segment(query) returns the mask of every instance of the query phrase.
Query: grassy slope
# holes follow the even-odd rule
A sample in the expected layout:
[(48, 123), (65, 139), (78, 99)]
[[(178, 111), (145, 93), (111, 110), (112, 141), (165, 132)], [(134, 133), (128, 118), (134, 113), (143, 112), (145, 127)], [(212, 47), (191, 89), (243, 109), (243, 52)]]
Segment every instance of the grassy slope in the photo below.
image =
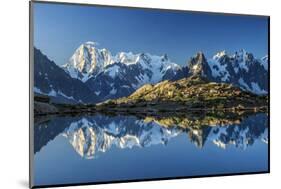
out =
[(198, 76), (192, 76), (194, 77), (185, 78), (174, 82), (164, 81), (154, 85), (145, 85), (128, 97), (122, 98), (115, 100), (110, 100), (100, 104), (98, 106), (103, 108), (110, 107), (127, 108), (150, 107), (154, 107), (154, 109), (163, 110), (182, 108), (193, 109), (216, 109), (233, 108), (242, 109), (262, 107), (266, 107), (267, 101), (267, 97), (258, 96), (242, 90), (230, 84), (222, 83), (209, 82), (203, 78)]

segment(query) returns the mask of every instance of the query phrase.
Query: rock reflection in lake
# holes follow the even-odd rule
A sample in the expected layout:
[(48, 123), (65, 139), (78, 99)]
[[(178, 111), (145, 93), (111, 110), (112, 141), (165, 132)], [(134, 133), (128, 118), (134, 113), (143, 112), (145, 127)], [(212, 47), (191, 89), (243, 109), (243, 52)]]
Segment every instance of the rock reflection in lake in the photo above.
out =
[(60, 134), (67, 138), (78, 154), (86, 158), (94, 158), (96, 153), (105, 152), (114, 145), (119, 148), (147, 147), (153, 145), (166, 145), (172, 138), (176, 137), (180, 134), (186, 134), (188, 139), (199, 148), (203, 148), (204, 144), (207, 140), (211, 141), (217, 146), (221, 148), (226, 148), (229, 144), (239, 148), (244, 149), (253, 144), (257, 139), (267, 143), (267, 115), (262, 113), (238, 119), (236, 118), (216, 118), (209, 115), (197, 117), (193, 115), (156, 117), (148, 116), (144, 118), (140, 118), (133, 116), (126, 116), (122, 115), (116, 116), (108, 116), (99, 114), (94, 116), (72, 117), (55, 117), (49, 120), (37, 123), (35, 127), (35, 152), (40, 151), (40, 149), (56, 136)]
[[(145, 116), (127, 115), (109, 115), (99, 114), (69, 117), (40, 117), (35, 120), (34, 136), (35, 169), (38, 173), (35, 178), (36, 184), (61, 183), (73, 182), (73, 180), (62, 177), (62, 175), (71, 176), (66, 170), (71, 166), (76, 166), (77, 172), (70, 174), (75, 174), (76, 182), (96, 182), (110, 180), (123, 180), (167, 177), (201, 175), (242, 172), (267, 171), (268, 117), (266, 113), (249, 114), (239, 116), (230, 114), (221, 116), (209, 113), (205, 114), (197, 114)], [(53, 177), (44, 175), (46, 169), (56, 170), (58, 163), (60, 168)], [(111, 172), (97, 174), (94, 170), (104, 169), (99, 166), (109, 166), (106, 170)], [(149, 170), (149, 174), (134, 173), (135, 168), (144, 173)], [(163, 164), (169, 164), (169, 170), (163, 171)], [(152, 160), (154, 165), (148, 166)], [(41, 164), (48, 166), (43, 168)]]

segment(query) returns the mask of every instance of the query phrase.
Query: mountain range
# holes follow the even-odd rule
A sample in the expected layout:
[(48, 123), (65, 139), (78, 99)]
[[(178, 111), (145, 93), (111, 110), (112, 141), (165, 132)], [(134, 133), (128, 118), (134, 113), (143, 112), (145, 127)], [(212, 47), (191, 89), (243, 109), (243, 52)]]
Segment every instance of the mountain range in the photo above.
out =
[(35, 94), (49, 95), (53, 102), (66, 103), (95, 103), (102, 102), (106, 100), (129, 96), (130, 95), (145, 84), (155, 84), (165, 80), (174, 81), (194, 75), (201, 75), (213, 82), (224, 83), (229, 83), (241, 88), (243, 90), (260, 95), (266, 95), (268, 92), (268, 57), (266, 56), (260, 59), (254, 57), (254, 55), (244, 50), (240, 50), (231, 55), (224, 51), (218, 53), (208, 60), (201, 51), (188, 60), (186, 65), (182, 66), (173, 62), (166, 54), (159, 56), (146, 53), (135, 54), (131, 52), (122, 52), (112, 55), (108, 49), (99, 49), (97, 43), (93, 42), (86, 42), (78, 47), (67, 63), (61, 66), (48, 59), (40, 50), (34, 48), (34, 90)]

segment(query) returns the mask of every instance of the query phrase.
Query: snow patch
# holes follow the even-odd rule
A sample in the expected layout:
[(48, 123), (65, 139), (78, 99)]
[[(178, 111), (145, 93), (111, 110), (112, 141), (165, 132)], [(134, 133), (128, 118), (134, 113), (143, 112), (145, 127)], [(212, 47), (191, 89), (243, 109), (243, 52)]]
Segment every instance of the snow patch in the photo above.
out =
[(125, 88), (129, 88), (131, 87), (127, 85), (123, 85), (120, 87)]
[(57, 96), (57, 92), (53, 89), (48, 93), (49, 96), (53, 96), (56, 97)]
[(72, 97), (74, 96), (68, 96), (63, 93), (60, 91), (58, 91), (58, 94), (70, 100), (76, 100)]
[(222, 57), (228, 54), (227, 53), (224, 49), (224, 51), (219, 52), (213, 56), (214, 61), (215, 60), (218, 60)]
[(34, 86), (33, 90), (35, 93), (44, 94), (39, 88), (35, 87)]
[(243, 86), (245, 89), (246, 90), (256, 94), (263, 95), (268, 93), (268, 92), (260, 88), (259, 84), (255, 82), (251, 82), (251, 83), (250, 87), (243, 79), (244, 78), (239, 78), (239, 81), (238, 79), (239, 84)]
[(70, 99), (68, 100), (72, 100), (76, 101), (75, 100), (73, 96), (68, 96), (62, 92), (60, 91), (57, 92), (53, 89), (47, 93), (42, 92), (39, 88), (35, 87), (33, 89), (34, 92), (40, 94), (50, 96), (57, 97), (59, 95), (64, 97), (65, 98)]
[(114, 87), (110, 92), (111, 95), (115, 95), (117, 91)]
[(250, 86), (249, 88), (248, 84), (246, 84), (243, 78), (239, 78), (238, 83), (239, 81), (239, 84), (243, 86), (246, 90), (251, 91)]
[(118, 65), (115, 65), (111, 66), (107, 69), (106, 69), (105, 73), (107, 73), (110, 77), (114, 79), (118, 74), (120, 71), (120, 67)]
[(247, 73), (249, 70), (248, 66), (246, 66), (246, 63), (243, 59), (243, 61), (239, 63), (239, 67), (242, 69), (246, 70)]
[(267, 94), (267, 91), (261, 89), (258, 83), (254, 82), (251, 82), (252, 93), (253, 92), (257, 94), (262, 94), (260, 95), (264, 94)]
[(225, 81), (229, 80), (230, 75), (226, 68), (227, 68), (227, 64), (222, 65), (219, 61), (218, 59), (213, 59), (208, 61), (209, 65), (210, 69), (211, 67), (212, 76), (216, 78), (220, 77), (222, 81), (227, 82)]
[(85, 45), (98, 46), (99, 44), (99, 43), (91, 41), (87, 41), (86, 43), (85, 41)]
[(263, 59), (262, 57), (260, 61), (261, 65), (265, 68), (264, 69), (268, 71), (268, 55), (264, 56)]

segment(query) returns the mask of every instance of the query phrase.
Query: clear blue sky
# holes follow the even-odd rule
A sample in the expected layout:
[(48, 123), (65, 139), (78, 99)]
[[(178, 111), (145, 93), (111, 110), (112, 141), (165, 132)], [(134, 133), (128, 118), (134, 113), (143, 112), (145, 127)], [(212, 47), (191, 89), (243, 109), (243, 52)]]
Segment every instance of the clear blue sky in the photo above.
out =
[(100, 43), (99, 47), (109, 49), (113, 55), (121, 51), (131, 51), (135, 53), (146, 52), (153, 54), (161, 55), (167, 53), (171, 60), (181, 65), (185, 64), (188, 59), (198, 51), (203, 51), (209, 58), (218, 51), (225, 50), (232, 53), (242, 48), (253, 53), (257, 57), (261, 57), (267, 54), (267, 36), (268, 30), (266, 17), (222, 15), (215, 14), (184, 12), (166, 11), (160, 10), (101, 7), (38, 3), (34, 3), (34, 45), (50, 58), (58, 64), (64, 64), (74, 52), (77, 47), (82, 43), (88, 41), (94, 41)]

